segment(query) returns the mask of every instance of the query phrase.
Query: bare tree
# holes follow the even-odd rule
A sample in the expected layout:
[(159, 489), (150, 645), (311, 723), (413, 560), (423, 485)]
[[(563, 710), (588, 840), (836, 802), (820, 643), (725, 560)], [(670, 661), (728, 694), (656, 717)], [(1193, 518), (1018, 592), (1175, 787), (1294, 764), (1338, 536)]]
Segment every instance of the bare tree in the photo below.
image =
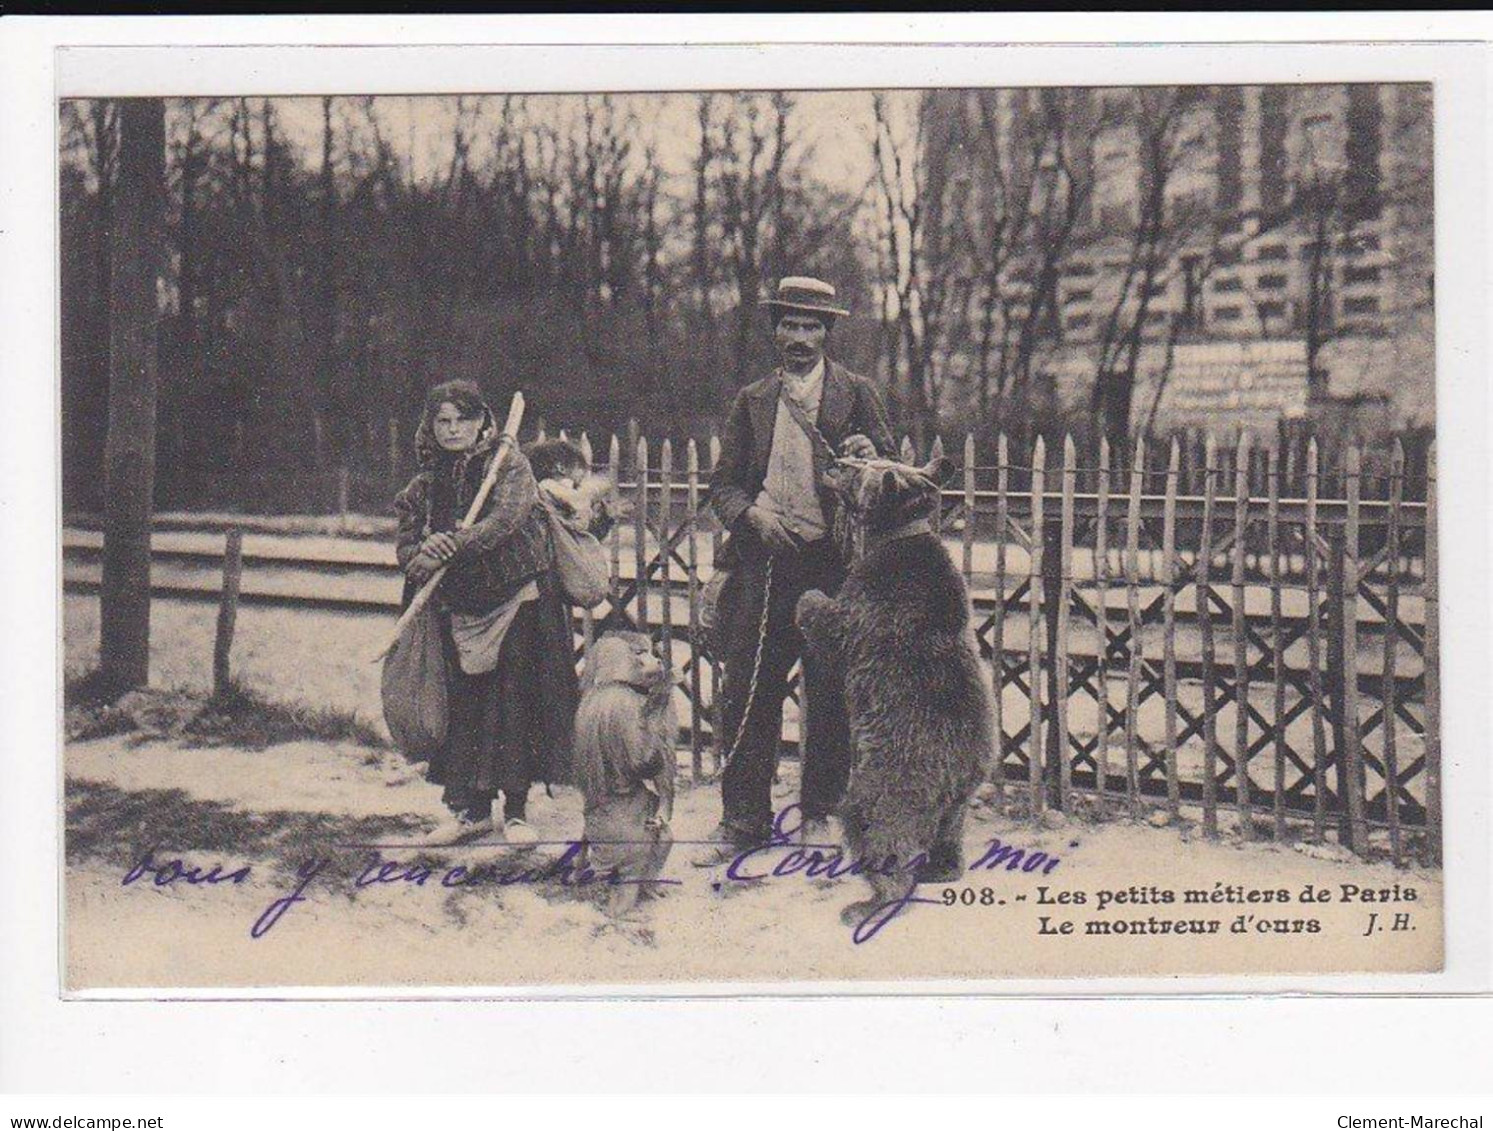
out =
[(1185, 157), (1184, 147), (1191, 142), (1182, 129), (1189, 93), (1179, 87), (1143, 88), (1135, 92), (1132, 115), (1138, 146), (1140, 182), (1138, 207), (1126, 264), (1100, 333), (1091, 405), (1095, 423), (1117, 452), (1128, 449), (1133, 401), (1155, 296), (1165, 289), (1182, 247), (1202, 237), (1211, 249), (1212, 205), (1173, 199), (1168, 190)]
[(737, 318), (732, 370), (737, 388), (749, 380), (758, 320), (757, 305), (766, 268), (766, 257), (775, 240), (771, 227), (775, 204), (779, 203), (793, 143), (787, 122), (792, 105), (782, 94), (764, 98), (751, 94), (734, 96), (722, 120), (713, 146), (716, 157), (716, 197), (728, 271), (736, 293)]
[(883, 92), (875, 92), (872, 99), (874, 126), (872, 161), (878, 191), (881, 220), (881, 258), (891, 290), (886, 296), (893, 383), (899, 372), (905, 375), (906, 394), (919, 431), (936, 427), (943, 373), (936, 359), (941, 344), (943, 305), (949, 274), (954, 265), (947, 253), (944, 198), (949, 182), (948, 147), (927, 145), (924, 133), (930, 116), (929, 96), (923, 95), (906, 116), (911, 121), (894, 121), (894, 111)]

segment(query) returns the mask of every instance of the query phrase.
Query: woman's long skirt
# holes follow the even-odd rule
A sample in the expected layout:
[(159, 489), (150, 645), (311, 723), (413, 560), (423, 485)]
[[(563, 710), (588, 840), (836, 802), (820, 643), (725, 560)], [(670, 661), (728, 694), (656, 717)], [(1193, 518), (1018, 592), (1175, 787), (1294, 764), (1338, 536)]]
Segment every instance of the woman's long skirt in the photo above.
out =
[(448, 736), (443, 749), (429, 761), (428, 780), (447, 787), (447, 798), (491, 798), (503, 792), (510, 815), (516, 798), (520, 809), (531, 783), (569, 781), (571, 736), (578, 694), (570, 611), (549, 575), (539, 577), (540, 597), (521, 606), (505, 636), (494, 670), (473, 676), (462, 672), (448, 632)]

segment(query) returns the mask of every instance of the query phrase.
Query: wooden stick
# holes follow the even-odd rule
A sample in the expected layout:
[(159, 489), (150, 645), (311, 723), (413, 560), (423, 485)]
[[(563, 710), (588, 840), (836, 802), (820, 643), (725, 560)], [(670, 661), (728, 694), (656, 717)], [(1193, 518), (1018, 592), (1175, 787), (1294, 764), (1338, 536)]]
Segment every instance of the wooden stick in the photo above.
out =
[[(521, 426), (525, 407), (524, 395), (521, 391), (514, 394), (498, 446), (483, 480), (461, 525), (464, 530), (476, 522), (498, 478), (499, 471), (516, 444), (516, 437)], [(424, 608), (445, 576), (450, 563), (443, 563), (430, 577), (417, 593), (406, 610), (397, 621), (390, 639), (373, 660), (380, 661), (392, 650), (406, 627)]]

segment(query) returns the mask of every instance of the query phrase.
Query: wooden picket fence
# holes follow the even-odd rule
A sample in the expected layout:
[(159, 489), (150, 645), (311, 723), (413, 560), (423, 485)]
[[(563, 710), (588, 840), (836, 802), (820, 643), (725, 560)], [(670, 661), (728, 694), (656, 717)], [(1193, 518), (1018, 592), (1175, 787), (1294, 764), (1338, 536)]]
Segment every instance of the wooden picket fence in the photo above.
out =
[[(1441, 843), (1435, 446), (1417, 453), (1420, 474), (1408, 474), (1400, 440), (1385, 453), (1348, 446), (1329, 464), (1314, 439), (1257, 448), (1244, 435), (1229, 449), (1204, 436), (1136, 448), (1121, 462), (1101, 443), (1096, 460), (1081, 463), (1071, 436), (1053, 457), (1041, 436), (1020, 459), (1001, 435), (992, 462), (981, 464), (972, 435), (964, 440), (962, 469), (943, 493), (939, 530), (970, 586), (978, 646), (990, 667), (998, 727), (989, 776), (1004, 804), (1039, 818), (1044, 809), (1102, 808), (1177, 819), (1187, 809), (1211, 837), (1229, 823), (1242, 838), (1334, 840), (1360, 854), (1437, 861)], [(722, 533), (702, 501), (720, 448), (687, 443), (681, 467), (670, 443), (613, 439), (605, 461), (633, 512), (612, 534), (610, 603), (580, 618), (580, 647), (588, 646), (602, 621), (616, 612), (646, 628), (675, 666), (695, 776), (702, 779), (718, 769), (712, 722), (721, 669), (699, 627), (701, 590), (711, 576)], [(796, 676), (785, 721), (785, 746), (801, 740)]]

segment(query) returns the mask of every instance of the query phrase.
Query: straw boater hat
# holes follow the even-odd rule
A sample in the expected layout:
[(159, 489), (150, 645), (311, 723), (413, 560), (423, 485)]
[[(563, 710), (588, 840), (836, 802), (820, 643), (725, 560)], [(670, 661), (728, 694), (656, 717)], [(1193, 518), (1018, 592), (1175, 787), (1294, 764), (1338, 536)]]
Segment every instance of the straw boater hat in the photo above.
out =
[(760, 300), (759, 305), (769, 308), (774, 314), (785, 311), (799, 311), (824, 316), (842, 316), (850, 314), (848, 309), (838, 304), (834, 287), (824, 281), (810, 277), (789, 276), (781, 279), (774, 295)]

